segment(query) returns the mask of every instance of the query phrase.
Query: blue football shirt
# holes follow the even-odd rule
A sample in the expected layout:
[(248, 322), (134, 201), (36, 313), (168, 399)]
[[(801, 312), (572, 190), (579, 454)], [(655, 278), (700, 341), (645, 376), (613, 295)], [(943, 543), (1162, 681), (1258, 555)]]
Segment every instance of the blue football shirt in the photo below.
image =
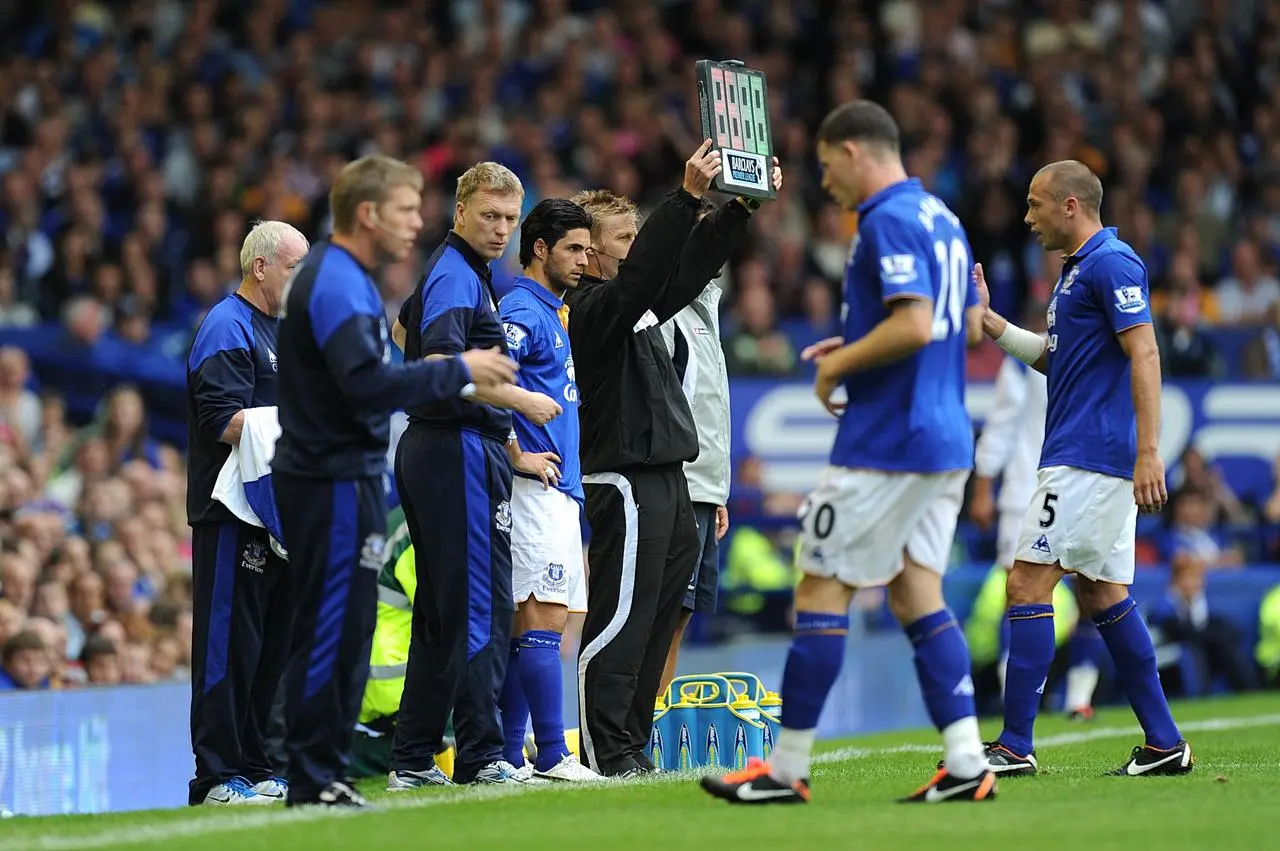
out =
[[(523, 450), (533, 452), (553, 452), (561, 458), (558, 489), (582, 504), (584, 500), (580, 461), (579, 397), (568, 335), (559, 314), (564, 302), (534, 280), (522, 276), (516, 278), (512, 288), (499, 304), (510, 357), (519, 363), (518, 382), (526, 390), (545, 394), (559, 403), (564, 412), (543, 426), (537, 426), (517, 412), (513, 412), (513, 429)], [(537, 478), (521, 473), (515, 474), (527, 478)]]
[(1128, 244), (1119, 239), (1115, 228), (1103, 228), (1066, 259), (1048, 308), (1047, 407), (1046, 432), (1039, 466), (1067, 466), (1131, 480), (1136, 460), (1136, 423), (1131, 391), (1131, 365), (1116, 336), (1127, 329), (1152, 322), (1145, 264)]
[(919, 181), (913, 178), (887, 187), (858, 206), (859, 224), (844, 280), (844, 340), (851, 342), (863, 337), (890, 315), (892, 303), (905, 298), (932, 302), (933, 341), (907, 358), (847, 377), (843, 382), (849, 401), (840, 421), (830, 460), (836, 466), (898, 472), (932, 473), (971, 468), (974, 448), (973, 430), (965, 404), (966, 330), (965, 309), (977, 303), (970, 248), (963, 225), (941, 200), (925, 191)]

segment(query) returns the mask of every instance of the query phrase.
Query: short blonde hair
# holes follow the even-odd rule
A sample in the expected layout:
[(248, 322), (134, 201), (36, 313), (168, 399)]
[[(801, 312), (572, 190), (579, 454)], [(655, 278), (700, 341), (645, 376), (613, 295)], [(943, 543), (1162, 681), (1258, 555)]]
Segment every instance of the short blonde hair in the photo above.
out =
[(487, 161), (476, 164), (467, 170), (457, 179), (456, 202), (464, 205), (476, 192), (487, 192), (499, 195), (513, 195), (524, 196), (524, 190), (521, 181), (509, 168), (499, 163)]
[(608, 217), (620, 215), (627, 215), (638, 216), (638, 210), (636, 204), (627, 197), (617, 195), (606, 189), (594, 189), (577, 192), (570, 200), (587, 211), (592, 220), (592, 229), (595, 233), (598, 224)]
[(242, 275), (249, 276), (252, 266), (253, 260), (260, 257), (265, 259), (270, 263), (275, 260), (283, 243), (291, 237), (301, 242), (304, 251), (310, 247), (305, 235), (286, 222), (272, 220), (255, 222), (243, 243), (240, 255), (240, 264)]
[(385, 202), (392, 187), (407, 186), (420, 193), (424, 183), (422, 174), (416, 167), (384, 155), (371, 155), (356, 160), (343, 167), (334, 183), (329, 196), (333, 232), (342, 235), (352, 234), (356, 226), (356, 210), (361, 203), (372, 202), (376, 205)]

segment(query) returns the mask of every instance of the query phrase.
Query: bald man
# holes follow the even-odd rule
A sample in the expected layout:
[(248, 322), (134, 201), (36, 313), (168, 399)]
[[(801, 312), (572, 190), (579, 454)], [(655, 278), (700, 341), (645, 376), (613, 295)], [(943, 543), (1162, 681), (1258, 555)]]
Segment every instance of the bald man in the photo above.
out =
[(266, 530), (239, 521), (211, 496), (218, 474), (241, 435), (245, 409), (276, 406), (278, 312), (286, 282), (309, 248), (306, 238), (287, 222), (258, 222), (246, 237), (241, 252), (242, 281), (237, 291), (212, 307), (197, 331), (188, 359), (188, 519), (192, 526), (193, 610), (191, 733), (196, 775), (190, 784), (189, 803), (227, 805), (279, 803), (286, 799), (286, 788), (267, 752), (265, 736), (269, 713), (288, 658), (293, 603), (278, 581), (285, 563), (272, 551)]
[(1033, 726), (1055, 649), (1052, 592), (1066, 573), (1075, 573), (1080, 604), (1100, 630), (1146, 738), (1114, 774), (1131, 776), (1187, 773), (1194, 763), (1189, 744), (1182, 738), (1161, 689), (1153, 646), (1144, 621), (1127, 589), (1134, 579), (1136, 514), (1158, 512), (1167, 500), (1164, 466), (1158, 452), (1161, 380), (1159, 355), (1151, 318), (1146, 267), (1134, 250), (1101, 222), (1102, 184), (1089, 168), (1074, 160), (1042, 167), (1030, 183), (1025, 221), (1046, 250), (1064, 252), (1062, 272), (1047, 310), (1047, 337), (1013, 325), (989, 308), (989, 296), (980, 265), (974, 270), (984, 314), (983, 330), (1007, 352), (1047, 376), (1046, 426), (1034, 497), (1022, 526), (1007, 589), (1010, 632), (1002, 734), (986, 748), (991, 769), (1001, 775), (1035, 774), (1038, 766), (1033, 745)]

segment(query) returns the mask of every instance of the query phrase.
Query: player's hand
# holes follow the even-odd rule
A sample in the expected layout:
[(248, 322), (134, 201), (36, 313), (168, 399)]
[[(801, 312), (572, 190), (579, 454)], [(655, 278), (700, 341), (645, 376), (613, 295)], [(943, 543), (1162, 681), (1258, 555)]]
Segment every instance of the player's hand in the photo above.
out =
[(818, 369), (815, 381), (815, 394), (826, 410), (834, 416), (839, 416), (846, 407), (845, 403), (832, 402), (831, 397), (838, 386), (840, 378), (830, 366), (830, 361), (824, 358), (818, 360)]
[(721, 541), (727, 533), (729, 529), (729, 514), (726, 506), (717, 506), (715, 512), (715, 536), (717, 541)]
[(980, 479), (975, 484), (972, 491), (969, 510), (970, 518), (979, 529), (986, 531), (990, 529), (995, 517), (995, 507), (990, 480)]
[(771, 173), (773, 186), (776, 192), (781, 190), (783, 183), (783, 176), (778, 157), (774, 156), (772, 159), (773, 164)]
[(506, 355), (502, 347), (494, 347), (487, 350), (475, 349), (464, 352), (460, 356), (469, 371), (472, 383), (479, 387), (490, 387), (514, 382), (518, 364)]
[(708, 190), (712, 181), (722, 170), (720, 152), (711, 149), (712, 141), (707, 138), (686, 163), (685, 177), (683, 183), (684, 190), (694, 197), (699, 198)]
[(530, 475), (535, 475), (542, 481), (545, 490), (558, 485), (561, 474), (556, 465), (561, 462), (560, 457), (553, 452), (533, 453), (524, 451), (512, 465), (514, 470)]
[(844, 342), (843, 337), (836, 336), (825, 339), (810, 345), (803, 349), (800, 356), (803, 361), (813, 361), (818, 359), (843, 346)]
[(1164, 465), (1157, 452), (1145, 452), (1139, 454), (1135, 466), (1133, 482), (1135, 502), (1142, 514), (1151, 514), (1159, 512), (1169, 499), (1166, 487)]
[(973, 274), (979, 299), (979, 305), (983, 308), (984, 312), (990, 308), (990, 294), (986, 283), (983, 269), (981, 263), (976, 263), (974, 267)]
[(530, 392), (522, 405), (520, 413), (534, 424), (540, 426), (544, 425), (562, 413), (562, 407), (552, 398), (542, 393)]

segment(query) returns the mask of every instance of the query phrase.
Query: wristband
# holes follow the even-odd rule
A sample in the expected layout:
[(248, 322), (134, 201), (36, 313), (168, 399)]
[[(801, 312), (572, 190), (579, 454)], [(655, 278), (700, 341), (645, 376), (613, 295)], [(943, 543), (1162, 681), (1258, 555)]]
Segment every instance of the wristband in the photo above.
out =
[(1008, 322), (1005, 330), (995, 341), (1003, 350), (1029, 366), (1034, 366), (1046, 349), (1047, 340), (1040, 335)]

